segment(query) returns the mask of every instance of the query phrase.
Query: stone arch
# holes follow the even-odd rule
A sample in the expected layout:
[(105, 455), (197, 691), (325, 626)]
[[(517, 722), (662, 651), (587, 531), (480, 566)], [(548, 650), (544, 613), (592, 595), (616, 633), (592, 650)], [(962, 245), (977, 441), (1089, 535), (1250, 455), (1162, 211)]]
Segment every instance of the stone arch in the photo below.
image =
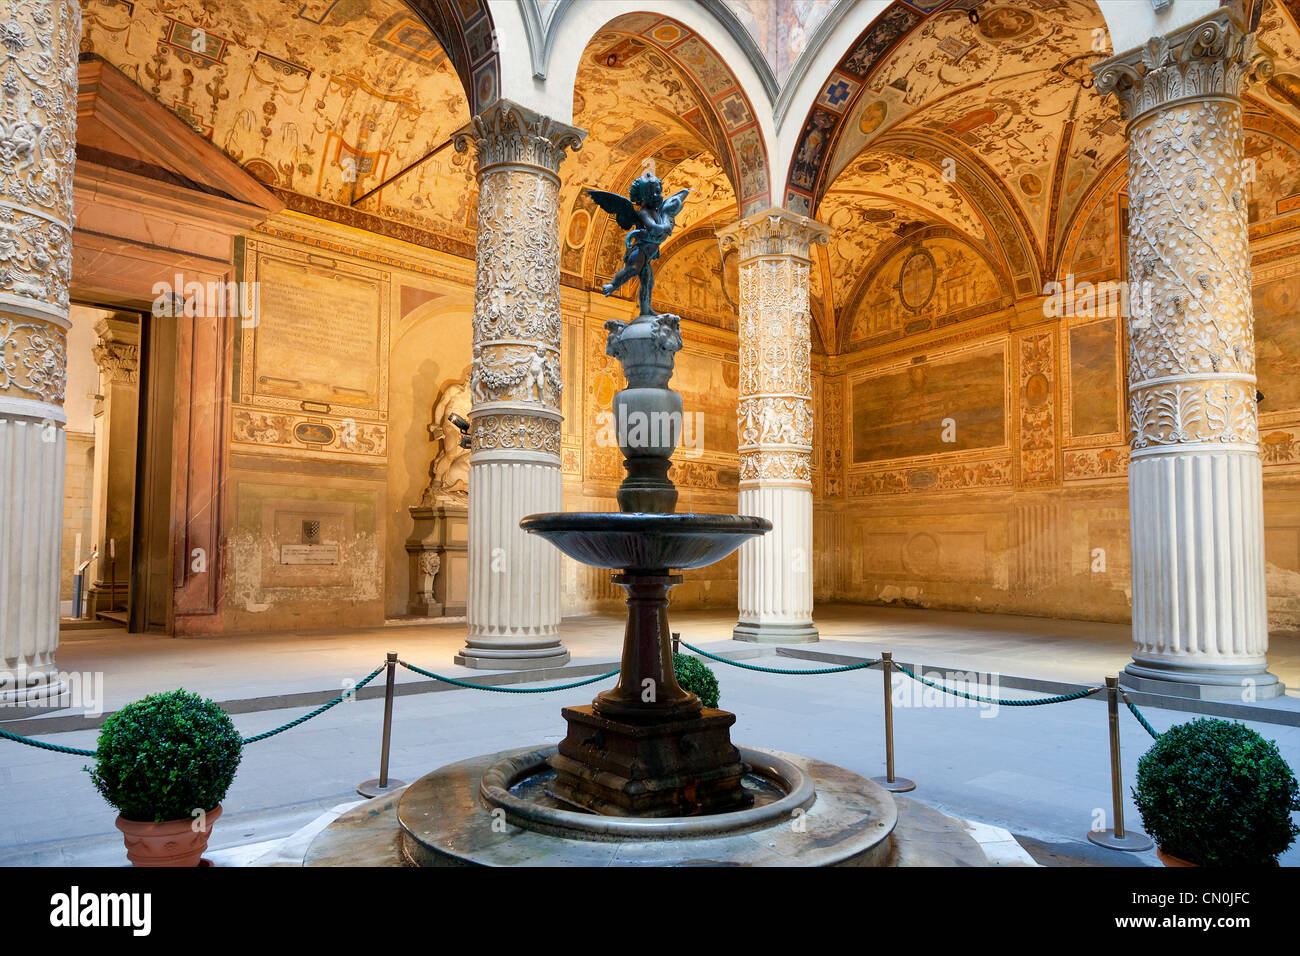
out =
[[(766, 87), (751, 57), (728, 28), (704, 6), (672, 5), (670, 16), (635, 0), (572, 0), (557, 7), (545, 24), (550, 51), (544, 83), (534, 74), (523, 80), (519, 63), (502, 63), (507, 76), (503, 95), (560, 120), (577, 122), (572, 111), (579, 67), (595, 35), (611, 32), (625, 33), (670, 59), (692, 85), (701, 91), (701, 100), (721, 131), (717, 151), (735, 185), (742, 212), (768, 208), (773, 202), (773, 177), (770, 160), (773, 134), (769, 99), (756, 104), (749, 93)], [(531, 53), (536, 37), (517, 44), (518, 53)], [(525, 33), (536, 34), (526, 26), (529, 17), (526, 4), (521, 17)]]
[(1001, 251), (1003, 265), (1016, 280), (1018, 294), (1026, 294), (1036, 289), (1041, 271), (1041, 254), (1032, 231), (1020, 208), (998, 175), (976, 155), (959, 142), (936, 135), (925, 135), (909, 132), (884, 137), (872, 146), (903, 145), (910, 154), (920, 159), (927, 159), (941, 168), (943, 159), (957, 160), (953, 166), (956, 187), (969, 197), (981, 217), (985, 220)]
[(501, 84), (497, 37), (487, 0), (404, 0), (431, 31), (451, 60), (466, 92), (472, 113), (477, 114), (501, 97)]
[(714, 129), (715, 145), (733, 186), (742, 216), (771, 206), (771, 187), (767, 144), (758, 114), (737, 76), (711, 45), (697, 32), (676, 19), (656, 13), (627, 13), (609, 20), (597, 32), (625, 33), (638, 42), (647, 43), (669, 58), (678, 69), (693, 82), (701, 102), (708, 105), (711, 115), (704, 117)]

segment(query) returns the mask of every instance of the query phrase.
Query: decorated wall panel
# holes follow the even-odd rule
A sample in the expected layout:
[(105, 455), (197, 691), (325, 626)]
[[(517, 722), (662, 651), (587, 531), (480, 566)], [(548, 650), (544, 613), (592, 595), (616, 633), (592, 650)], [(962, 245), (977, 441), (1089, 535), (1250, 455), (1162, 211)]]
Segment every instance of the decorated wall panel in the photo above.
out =
[(905, 459), (1007, 448), (1008, 444), (1008, 410), (1010, 406), (1006, 343), (984, 344), (880, 368), (850, 379), (853, 466)]
[(244, 242), (242, 279), (248, 289), (257, 289), (255, 316), (240, 316), (236, 354), (233, 441), (259, 453), (361, 458), (381, 461), (387, 457), (387, 430), (390, 273), (340, 258), (326, 257), (296, 246), (257, 239)]

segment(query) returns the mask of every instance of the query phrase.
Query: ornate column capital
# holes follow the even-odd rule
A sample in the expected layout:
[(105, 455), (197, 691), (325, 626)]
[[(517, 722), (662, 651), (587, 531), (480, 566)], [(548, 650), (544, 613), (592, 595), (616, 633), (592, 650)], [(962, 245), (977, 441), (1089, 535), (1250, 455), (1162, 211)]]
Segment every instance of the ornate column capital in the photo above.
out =
[(743, 262), (761, 256), (793, 256), (808, 260), (812, 243), (827, 244), (831, 229), (817, 221), (778, 207), (774, 207), (740, 220), (716, 232), (722, 251), (736, 247)]
[(1184, 100), (1220, 96), (1238, 99), (1244, 84), (1252, 79), (1267, 80), (1273, 72), (1272, 60), (1257, 47), (1255, 34), (1247, 32), (1230, 9), (1224, 8), (1166, 37), (1152, 37), (1141, 48), (1108, 59), (1091, 67), (1096, 77), (1096, 91), (1104, 95), (1114, 92), (1121, 102), (1125, 118), (1132, 122), (1149, 112)]
[(540, 167), (556, 176), (568, 149), (579, 150), (587, 134), (584, 130), (555, 120), (503, 98), (472, 118), (470, 123), (454, 134), (454, 146), (457, 151), (465, 153), (471, 140), (475, 147), (480, 175), (494, 166), (517, 165)]
[(94, 328), (97, 340), (92, 353), (96, 363), (107, 382), (115, 384), (137, 385), (138, 381), (139, 355), (139, 323), (115, 317), (108, 317), (97, 322)]

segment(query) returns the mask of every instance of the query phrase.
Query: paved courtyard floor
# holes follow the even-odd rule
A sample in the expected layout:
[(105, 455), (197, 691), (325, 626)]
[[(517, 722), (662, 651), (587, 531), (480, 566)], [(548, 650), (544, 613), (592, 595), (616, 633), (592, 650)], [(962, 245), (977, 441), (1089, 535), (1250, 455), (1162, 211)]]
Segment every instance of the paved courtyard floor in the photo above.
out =
[[(1036, 707), (982, 707), (951, 697), (908, 693), (896, 713), (897, 772), (918, 781), (912, 796), (947, 813), (1008, 829), (1042, 862), (1154, 865), (1154, 853), (1122, 854), (1094, 849), (1084, 838), (1100, 812), (1110, 825), (1106, 707), (1094, 699)], [(232, 705), (241, 733), (256, 734), (302, 715), (378, 665), (387, 650), (437, 673), (480, 681), (491, 677), (450, 663), (463, 638), (464, 624), (392, 626), (344, 632), (305, 632), (182, 640), (98, 630), (69, 631), (57, 655), (62, 671), (104, 672), (104, 709), (110, 711), (149, 692), (183, 686)], [(990, 615), (836, 605), (817, 609), (823, 642), (792, 651), (872, 656), (885, 649), (930, 668), (993, 671), (1006, 677), (1093, 684), (1123, 667), (1130, 653), (1126, 626)], [(356, 783), (377, 776), (382, 700), (348, 701), (283, 734), (249, 746), (213, 838), (214, 850), (283, 838), (354, 795)], [(754, 672), (717, 663), (723, 707), (737, 713), (736, 742), (816, 756), (867, 776), (884, 773), (881, 674), (875, 670), (826, 675), (785, 675)], [(0, 741), (0, 865), (120, 865), (125, 860), (113, 816), (81, 769), (87, 760)], [(395, 705), (391, 774), (409, 782), (447, 762), (515, 746), (557, 742), (562, 730), (559, 707), (586, 702), (610, 680), (552, 694), (523, 695), (454, 688), (401, 695)], [(682, 611), (671, 616), (683, 638), (714, 653), (742, 655), (744, 662), (791, 669), (825, 666), (729, 640), (733, 613)], [(616, 666), (623, 622), (611, 615), (566, 619), (562, 629), (576, 666), (590, 673)], [(20, 732), (66, 746), (93, 749), (96, 731), (72, 711), (21, 721)], [(1300, 729), (1264, 715), (1249, 724), (1277, 743), (1293, 767), (1300, 764)], [(1129, 714), (1120, 712), (1126, 790), (1150, 738)], [(1300, 687), (1300, 640), (1280, 638), (1271, 649), (1272, 670), (1292, 688)], [(1191, 714), (1143, 706), (1156, 731), (1191, 718)], [(426, 690), (424, 678), (399, 670), (406, 691)], [(1042, 694), (1003, 684), (996, 697), (1036, 697)], [(286, 708), (286, 694), (318, 695), (311, 703)], [(1294, 711), (1300, 700), (1291, 693), (1275, 707)], [(1300, 866), (1300, 849), (1292, 848), (1281, 862)], [(1137, 814), (1129, 803), (1125, 821), (1136, 826)]]

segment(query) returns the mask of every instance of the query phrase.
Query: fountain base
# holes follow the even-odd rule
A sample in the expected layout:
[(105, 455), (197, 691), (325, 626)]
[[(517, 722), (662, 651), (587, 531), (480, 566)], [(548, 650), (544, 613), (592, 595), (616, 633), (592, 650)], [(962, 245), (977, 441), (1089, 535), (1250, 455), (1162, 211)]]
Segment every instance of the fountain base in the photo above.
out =
[(754, 807), (730, 813), (680, 818), (627, 818), (572, 811), (545, 795), (546, 778), (553, 773), (547, 762), (555, 747), (486, 754), (441, 767), (397, 793), (367, 801), (336, 820), (314, 838), (303, 859), (304, 866), (838, 866), (985, 866), (988, 860), (963, 823), (909, 799), (889, 794), (873, 782), (841, 767), (800, 755), (740, 747), (742, 759), (752, 767), (744, 785), (756, 796)]
[(745, 808), (754, 802), (741, 783), (748, 769), (730, 740), (730, 727), (736, 722), (734, 713), (705, 708), (696, 716), (642, 723), (619, 721), (602, 716), (591, 705), (561, 709), (569, 730), (549, 763), (557, 775), (546, 791), (561, 801), (604, 816), (677, 817), (725, 812)]

